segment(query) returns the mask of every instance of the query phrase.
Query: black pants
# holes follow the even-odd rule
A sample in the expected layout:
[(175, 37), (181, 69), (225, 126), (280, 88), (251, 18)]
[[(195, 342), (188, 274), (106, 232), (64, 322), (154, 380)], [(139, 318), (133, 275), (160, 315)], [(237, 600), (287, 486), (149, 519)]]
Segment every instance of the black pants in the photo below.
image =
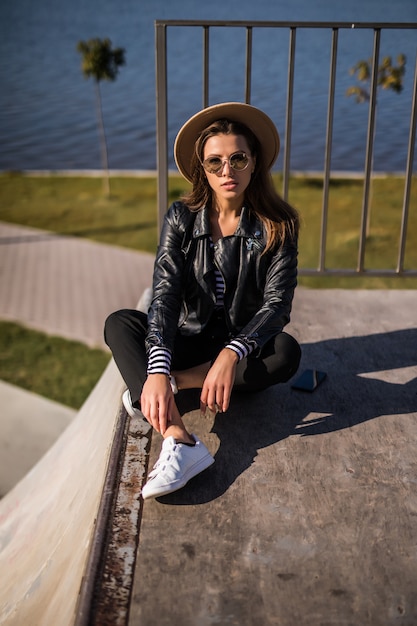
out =
[[(139, 401), (143, 385), (147, 377), (147, 357), (145, 347), (145, 339), (147, 331), (147, 315), (136, 310), (124, 309), (111, 314), (107, 319), (105, 325), (105, 340), (112, 352), (115, 361), (126, 384), (130, 391), (133, 402)], [(250, 355), (237, 363), (234, 390), (251, 392), (263, 390), (273, 385), (288, 381), (297, 371), (301, 356), (300, 346), (292, 336), (283, 332), (269, 341), (258, 356)], [(177, 333), (171, 364), (172, 370), (184, 370), (203, 363), (213, 362), (229, 338), (222, 312), (214, 315), (211, 321), (202, 333), (189, 337)]]

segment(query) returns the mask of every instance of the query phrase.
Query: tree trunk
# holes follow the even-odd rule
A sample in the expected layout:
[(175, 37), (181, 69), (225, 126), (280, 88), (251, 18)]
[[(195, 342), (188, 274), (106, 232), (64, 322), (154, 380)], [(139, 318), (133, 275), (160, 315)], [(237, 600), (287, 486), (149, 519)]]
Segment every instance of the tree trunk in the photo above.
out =
[(107, 145), (104, 125), (102, 108), (101, 97), (100, 85), (98, 80), (95, 81), (96, 87), (96, 103), (97, 107), (98, 125), (100, 138), (101, 152), (101, 156), (102, 166), (104, 171), (103, 184), (103, 188), (106, 195), (108, 198), (110, 195), (110, 180), (108, 164), (108, 160)]

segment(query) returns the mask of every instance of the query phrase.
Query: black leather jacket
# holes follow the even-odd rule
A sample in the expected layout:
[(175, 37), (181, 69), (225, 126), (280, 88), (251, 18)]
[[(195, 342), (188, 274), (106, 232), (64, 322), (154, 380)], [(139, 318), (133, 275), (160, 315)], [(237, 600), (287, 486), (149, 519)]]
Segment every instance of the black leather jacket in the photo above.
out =
[(231, 338), (239, 337), (245, 340), (254, 340), (257, 347), (254, 354), (271, 338), (280, 332), (289, 321), (292, 301), (297, 279), (297, 246), (293, 243), (262, 255), (265, 245), (263, 224), (247, 209), (243, 207), (238, 227), (234, 235), (220, 239), (216, 244), (213, 262), (213, 252), (210, 248), (210, 223), (208, 210), (204, 208), (192, 213), (182, 202), (175, 202), (169, 209), (165, 217), (155, 263), (153, 285), (153, 298), (148, 317), (149, 327), (147, 338), (147, 350), (154, 346), (162, 346), (172, 350), (176, 331), (188, 336), (199, 333), (206, 325), (214, 311), (216, 302), (215, 287), (214, 262), (223, 275), (225, 286), (224, 304), (226, 321)]

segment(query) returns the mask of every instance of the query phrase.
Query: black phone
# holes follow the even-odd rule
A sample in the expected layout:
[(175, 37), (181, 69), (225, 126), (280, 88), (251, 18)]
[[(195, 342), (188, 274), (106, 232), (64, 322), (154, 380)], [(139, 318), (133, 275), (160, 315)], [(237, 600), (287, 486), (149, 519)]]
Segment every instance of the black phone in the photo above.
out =
[(315, 390), (321, 383), (325, 379), (327, 374), (325, 372), (314, 369), (306, 369), (299, 375), (291, 385), (293, 389), (306, 391), (311, 392)]

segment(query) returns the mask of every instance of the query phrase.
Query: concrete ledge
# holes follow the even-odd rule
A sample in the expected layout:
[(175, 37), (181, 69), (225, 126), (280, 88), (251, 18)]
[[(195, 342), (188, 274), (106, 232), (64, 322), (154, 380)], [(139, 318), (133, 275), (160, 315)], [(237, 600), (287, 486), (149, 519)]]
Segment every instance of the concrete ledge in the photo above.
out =
[[(309, 626), (351, 624), (374, 626), (415, 625), (417, 618), (416, 500), (417, 332), (415, 321), (416, 291), (380, 291), (310, 290), (298, 288), (290, 330), (303, 345), (302, 366), (327, 370), (328, 378), (313, 395), (294, 391), (287, 384), (250, 397), (236, 398), (227, 414), (202, 421), (190, 392), (187, 423), (207, 444), (217, 462), (177, 493), (144, 503), (137, 556), (133, 529), (140, 513), (140, 491), (145, 450), (137, 435), (143, 425), (130, 423), (132, 436), (126, 447), (127, 468), (139, 463), (134, 479), (127, 473), (124, 480), (130, 492), (118, 494), (112, 530), (116, 540), (112, 546), (118, 569), (109, 572), (109, 582), (117, 593), (119, 574), (123, 574), (123, 609), (116, 616), (132, 625), (153, 623), (190, 625), (215, 623), (270, 624)], [(1, 622), (11, 626), (38, 624), (45, 626), (72, 626), (77, 618), (77, 600), (94, 542), (94, 534), (124, 385), (112, 360), (91, 396), (51, 450), (0, 503), (0, 570), (7, 573), (0, 590)], [(151, 464), (159, 452), (159, 436), (151, 449)], [(129, 537), (121, 537), (126, 523), (130, 524)], [(137, 563), (134, 581), (131, 563)]]
[(50, 450), (19, 484), (3, 498), (0, 504), (0, 570), (3, 574), (0, 592), (0, 623), (9, 625), (38, 624), (44, 626), (66, 626), (74, 623), (77, 600), (90, 549), (94, 525), (101, 497), (120, 404), (121, 393), (124, 387), (114, 362), (111, 360), (102, 377), (76, 417)]
[[(227, 413), (204, 421), (197, 410), (186, 415), (186, 424), (205, 442), (216, 462), (177, 493), (145, 502), (142, 521), (129, 625), (149, 624), (193, 626), (223, 624), (298, 626), (397, 626), (413, 626), (417, 623), (416, 484), (417, 406), (417, 291), (392, 291), (307, 290), (298, 288), (289, 331), (301, 341), (303, 352), (301, 367), (323, 369), (329, 376), (313, 394), (292, 390), (288, 383), (259, 394), (235, 397)], [(159, 454), (160, 438), (153, 437), (150, 466)]]

